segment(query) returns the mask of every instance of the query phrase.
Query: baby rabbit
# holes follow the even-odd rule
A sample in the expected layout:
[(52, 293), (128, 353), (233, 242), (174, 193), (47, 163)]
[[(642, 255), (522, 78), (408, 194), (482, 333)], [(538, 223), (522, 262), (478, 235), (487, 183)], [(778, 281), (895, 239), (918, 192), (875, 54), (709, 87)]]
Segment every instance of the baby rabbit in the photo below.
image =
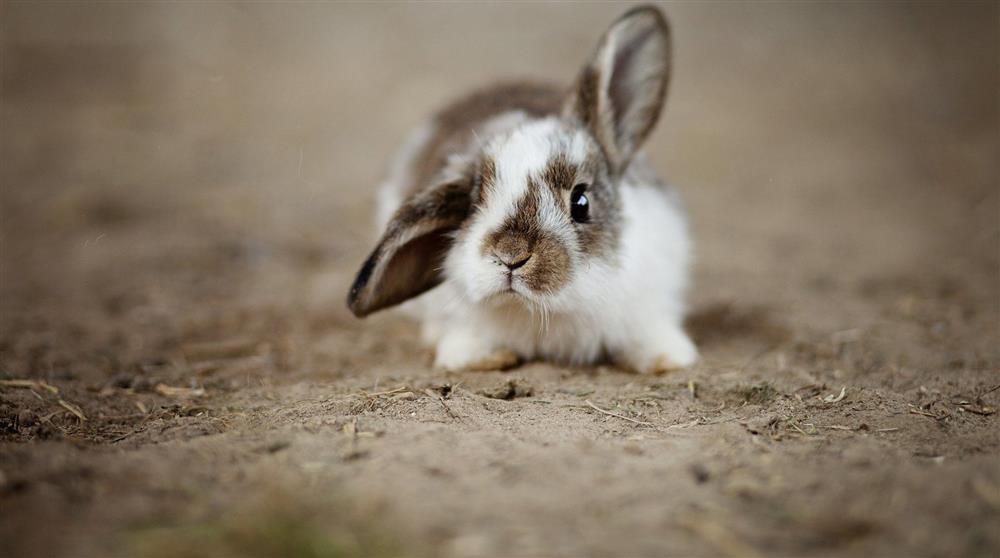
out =
[(662, 108), (670, 75), (671, 39), (667, 21), (657, 7), (645, 6), (630, 10), (610, 26), (570, 90), (532, 83), (500, 84), (458, 99), (417, 130), (404, 145), (377, 197), (377, 221), (382, 237), (360, 270), (347, 298), (350, 310), (359, 318), (426, 293), (403, 306), (422, 321), (425, 340), (436, 347), (436, 365), (448, 369), (498, 369), (536, 358), (581, 365), (605, 358), (642, 373), (658, 373), (690, 365), (697, 360), (697, 350), (682, 328), (685, 290), (690, 263), (690, 245), (685, 217), (675, 194), (662, 185), (638, 151), (656, 123)]

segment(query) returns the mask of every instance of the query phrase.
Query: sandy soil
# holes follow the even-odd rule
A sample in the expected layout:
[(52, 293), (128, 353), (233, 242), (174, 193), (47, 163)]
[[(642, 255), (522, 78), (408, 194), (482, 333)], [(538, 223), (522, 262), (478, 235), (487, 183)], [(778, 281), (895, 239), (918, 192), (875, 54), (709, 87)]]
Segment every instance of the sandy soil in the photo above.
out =
[(5, 3), (2, 8), (0, 383), (0, 539), (4, 556), (592, 556), (733, 555), (996, 556), (1000, 551), (1000, 331), (998, 4), (922, 5), (687, 4), (667, 7), (676, 28), (677, 65), (667, 112), (647, 151), (686, 199), (699, 249), (689, 326), (705, 357), (694, 370), (658, 377), (637, 376), (609, 367), (568, 369), (535, 362), (508, 372), (447, 374), (432, 370), (414, 325), (391, 313), (355, 321), (342, 304), (350, 278), (370, 246), (372, 194), (393, 147), (427, 112), (461, 90), (504, 75), (570, 79), (605, 25), (623, 9), (612, 4), (432, 6)]

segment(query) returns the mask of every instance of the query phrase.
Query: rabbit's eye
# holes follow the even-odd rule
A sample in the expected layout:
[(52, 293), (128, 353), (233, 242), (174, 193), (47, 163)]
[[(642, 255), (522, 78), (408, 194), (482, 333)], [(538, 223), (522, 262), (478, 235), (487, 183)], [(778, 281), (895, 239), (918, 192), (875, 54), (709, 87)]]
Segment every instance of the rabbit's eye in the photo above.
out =
[(571, 216), (574, 221), (580, 223), (586, 223), (589, 219), (589, 201), (585, 192), (587, 184), (577, 184), (574, 188), (571, 194), (570, 201)]

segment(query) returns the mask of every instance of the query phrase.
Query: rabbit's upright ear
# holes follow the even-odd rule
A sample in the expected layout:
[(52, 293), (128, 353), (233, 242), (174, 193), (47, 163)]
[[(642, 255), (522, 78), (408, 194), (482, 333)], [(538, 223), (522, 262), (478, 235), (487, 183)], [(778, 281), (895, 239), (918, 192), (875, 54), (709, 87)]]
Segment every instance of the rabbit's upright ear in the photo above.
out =
[(383, 236), (358, 273), (348, 295), (347, 303), (350, 310), (359, 318), (374, 312), (399, 303), (425, 292), (443, 281), (442, 268), (445, 257), (452, 242), (452, 233), (459, 228), (470, 212), (470, 185), (464, 180), (442, 184), (423, 191), (403, 204), (391, 219)]
[(614, 173), (621, 173), (657, 122), (664, 100), (670, 75), (671, 55), (671, 40), (669, 26), (660, 10), (652, 6), (640, 6), (629, 11), (612, 24), (601, 40), (591, 60), (583, 69), (565, 105), (565, 115), (578, 120), (588, 128), (601, 145)]

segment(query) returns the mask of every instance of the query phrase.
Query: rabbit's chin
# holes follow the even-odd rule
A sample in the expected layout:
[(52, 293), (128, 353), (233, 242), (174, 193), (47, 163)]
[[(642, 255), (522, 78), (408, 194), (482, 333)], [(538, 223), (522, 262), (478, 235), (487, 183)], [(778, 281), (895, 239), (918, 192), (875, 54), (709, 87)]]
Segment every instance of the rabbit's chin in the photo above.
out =
[(513, 283), (494, 292), (485, 296), (480, 302), (484, 306), (495, 309), (506, 309), (515, 308), (532, 310), (539, 307), (545, 306), (545, 295), (535, 293), (518, 281), (514, 281)]

